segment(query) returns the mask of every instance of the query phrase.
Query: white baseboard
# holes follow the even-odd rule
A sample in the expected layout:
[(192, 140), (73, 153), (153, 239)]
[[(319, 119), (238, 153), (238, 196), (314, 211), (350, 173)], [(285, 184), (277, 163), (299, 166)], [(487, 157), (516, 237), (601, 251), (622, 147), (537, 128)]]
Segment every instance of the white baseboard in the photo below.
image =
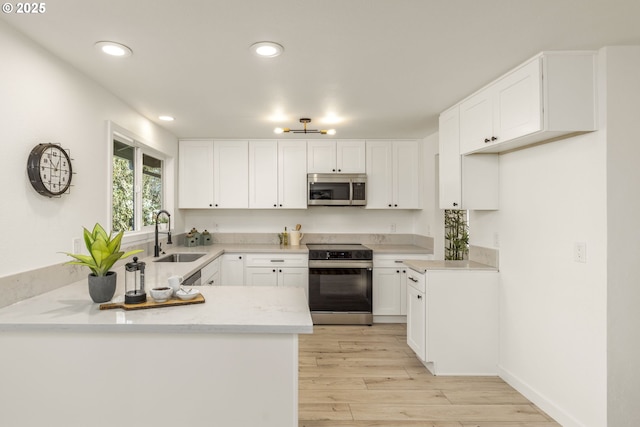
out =
[(400, 316), (401, 315), (396, 316), (392, 315), (373, 315), (374, 323), (406, 323), (406, 315)]
[(547, 414), (564, 427), (587, 427), (581, 423), (545, 396), (517, 377), (498, 364), (498, 376)]

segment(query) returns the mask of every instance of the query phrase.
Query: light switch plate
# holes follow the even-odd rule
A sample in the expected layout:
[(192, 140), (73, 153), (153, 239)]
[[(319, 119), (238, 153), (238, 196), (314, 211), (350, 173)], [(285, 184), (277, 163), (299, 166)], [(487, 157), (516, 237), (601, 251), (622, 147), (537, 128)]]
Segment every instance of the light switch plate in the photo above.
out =
[(574, 245), (574, 260), (575, 262), (586, 263), (586, 242), (575, 242)]

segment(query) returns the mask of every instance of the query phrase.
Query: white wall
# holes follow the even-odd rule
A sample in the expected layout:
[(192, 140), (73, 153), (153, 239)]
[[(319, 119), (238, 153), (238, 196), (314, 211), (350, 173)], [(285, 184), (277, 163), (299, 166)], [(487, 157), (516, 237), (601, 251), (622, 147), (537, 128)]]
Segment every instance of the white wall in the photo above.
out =
[(434, 255), (435, 259), (444, 259), (444, 211), (439, 208), (439, 187), (438, 182), (439, 178), (438, 159), (437, 155), (439, 150), (439, 134), (435, 133), (423, 139), (423, 178), (425, 183), (423, 193), (423, 210), (419, 212), (416, 218), (416, 234), (424, 235), (433, 237), (434, 241)]
[[(470, 220), (471, 244), (500, 248), (501, 298), (500, 371), (504, 378), (565, 426), (605, 426), (607, 416), (606, 394), (607, 380), (607, 317), (607, 244), (606, 131), (595, 132), (500, 155), (500, 210), (492, 212), (472, 212)], [(576, 242), (585, 242), (587, 247), (587, 263), (579, 263), (574, 260), (574, 246)]]
[(640, 358), (640, 276), (637, 266), (640, 259), (640, 235), (637, 224), (640, 214), (640, 168), (638, 164), (640, 157), (640, 108), (638, 104), (640, 97), (640, 47), (609, 47), (602, 52), (602, 64), (606, 65), (606, 81), (607, 181), (608, 237), (607, 260), (608, 365), (608, 426), (640, 426), (640, 369), (638, 365)]
[[(565, 426), (605, 426), (606, 421), (606, 179), (604, 133), (596, 132), (503, 155), (500, 159), (500, 210), (493, 215), (499, 218), (501, 287), (501, 337), (500, 368), (507, 379)], [(574, 242), (587, 242), (587, 263), (574, 262)], [(492, 231), (471, 229), (472, 236), (478, 232), (486, 238)]]
[[(3, 205), (0, 211), (0, 229), (4, 238), (0, 250), (0, 277), (68, 261), (59, 251), (72, 251), (72, 240), (81, 236), (82, 226), (92, 227), (95, 222), (106, 223), (108, 198), (107, 119), (112, 121), (152, 143), (154, 148), (171, 156), (177, 156), (177, 138), (144, 118), (118, 99), (74, 69), (0, 21), (0, 51), (3, 55), (0, 70), (0, 115), (2, 122), (0, 129), (0, 156), (3, 165), (0, 169)], [(74, 172), (72, 192), (59, 198), (46, 198), (36, 193), (27, 179), (26, 164), (29, 153), (36, 144), (48, 142), (61, 143), (64, 148), (71, 150)]]

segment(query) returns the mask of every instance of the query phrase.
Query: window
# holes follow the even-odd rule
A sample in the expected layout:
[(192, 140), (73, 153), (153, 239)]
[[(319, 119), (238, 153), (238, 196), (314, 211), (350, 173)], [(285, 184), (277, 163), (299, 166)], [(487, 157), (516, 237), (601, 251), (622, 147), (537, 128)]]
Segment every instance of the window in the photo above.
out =
[(162, 209), (163, 197), (163, 160), (149, 150), (132, 142), (124, 142), (125, 138), (113, 138), (112, 189), (112, 231), (137, 231), (154, 224), (154, 213)]

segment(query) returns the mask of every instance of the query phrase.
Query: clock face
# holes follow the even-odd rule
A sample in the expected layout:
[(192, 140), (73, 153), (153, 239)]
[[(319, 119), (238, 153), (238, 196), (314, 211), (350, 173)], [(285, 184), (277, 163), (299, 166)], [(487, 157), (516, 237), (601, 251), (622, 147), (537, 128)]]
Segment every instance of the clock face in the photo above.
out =
[(67, 191), (71, 183), (72, 172), (71, 161), (67, 152), (59, 146), (54, 144), (40, 144), (31, 151), (28, 163), (28, 172), (30, 180), (33, 186), (39, 193), (49, 197), (58, 196)]

